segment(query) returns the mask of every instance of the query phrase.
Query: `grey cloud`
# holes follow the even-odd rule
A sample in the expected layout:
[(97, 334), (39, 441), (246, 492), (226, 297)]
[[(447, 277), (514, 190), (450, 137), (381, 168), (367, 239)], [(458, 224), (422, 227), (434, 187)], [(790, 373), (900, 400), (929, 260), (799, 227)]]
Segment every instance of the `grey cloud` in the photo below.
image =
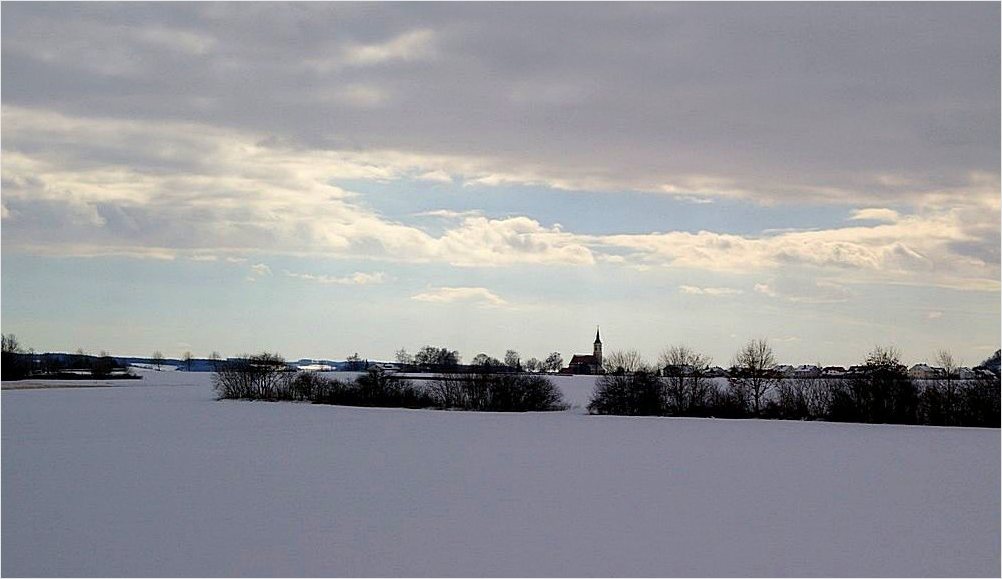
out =
[[(551, 180), (624, 188), (726, 191), (761, 199), (910, 203), (916, 193), (967, 186), (973, 172), (999, 175), (999, 6), (995, 4), (585, 4), (159, 4), (137, 4), (9, 4), (3, 11), (3, 72), (6, 104), (48, 108), (76, 115), (183, 121), (261, 132), (320, 148), (392, 149), (422, 154), (467, 155), (495, 159), (498, 167)], [(304, 63), (341, 60), (351, 66), (311, 67)]]

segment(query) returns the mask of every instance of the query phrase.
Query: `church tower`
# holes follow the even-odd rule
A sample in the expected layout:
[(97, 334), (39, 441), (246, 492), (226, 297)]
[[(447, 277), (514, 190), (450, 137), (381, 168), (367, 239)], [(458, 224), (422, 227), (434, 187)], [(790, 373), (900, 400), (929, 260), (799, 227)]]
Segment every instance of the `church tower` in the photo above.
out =
[(603, 361), (602, 358), (602, 343), (600, 337), (599, 329), (597, 326), (596, 334), (596, 338), (593, 347), (593, 354), (597, 368), (601, 369)]

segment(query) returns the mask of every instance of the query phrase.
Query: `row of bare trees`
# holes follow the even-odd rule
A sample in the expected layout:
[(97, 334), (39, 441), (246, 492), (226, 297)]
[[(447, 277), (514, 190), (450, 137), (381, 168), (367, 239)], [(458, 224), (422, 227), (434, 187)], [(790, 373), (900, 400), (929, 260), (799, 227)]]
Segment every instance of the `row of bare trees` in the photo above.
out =
[(777, 373), (775, 355), (766, 340), (752, 340), (743, 346), (735, 355), (724, 382), (709, 377), (711, 359), (683, 345), (669, 347), (661, 355), (658, 366), (647, 365), (636, 352), (618, 352), (609, 356), (616, 370), (599, 378), (589, 406), (589, 412), (600, 414), (747, 417), (889, 423), (999, 427), (999, 378), (995, 375), (981, 371), (972, 378), (960, 379), (959, 366), (948, 353), (942, 352), (936, 358), (943, 368), (942, 376), (929, 380), (913, 380), (900, 361), (900, 355), (894, 348), (876, 347), (853, 373), (840, 377), (814, 378), (786, 378)]
[(338, 405), (452, 409), (513, 412), (558, 410), (566, 407), (559, 389), (547, 377), (517, 373), (499, 374), (487, 367), (475, 372), (443, 374), (421, 386), (374, 368), (350, 381), (339, 380), (311, 372), (292, 371), (282, 357), (276, 354), (263, 353), (238, 357), (219, 364), (213, 376), (213, 385), (219, 399), (286, 400)]

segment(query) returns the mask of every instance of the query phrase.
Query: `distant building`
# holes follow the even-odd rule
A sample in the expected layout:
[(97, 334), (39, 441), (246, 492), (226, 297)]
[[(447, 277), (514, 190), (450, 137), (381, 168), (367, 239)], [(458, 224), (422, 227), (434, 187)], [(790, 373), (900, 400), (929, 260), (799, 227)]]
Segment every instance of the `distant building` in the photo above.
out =
[(561, 373), (568, 374), (583, 374), (587, 375), (602, 374), (603, 353), (599, 330), (597, 328), (595, 341), (593, 345), (593, 354), (589, 355), (574, 354), (569, 362), (568, 367), (561, 371)]
[(943, 377), (945, 373), (942, 368), (932, 367), (923, 363), (912, 365), (912, 367), (907, 371), (909, 376), (914, 379), (933, 379)]
[(838, 376), (844, 376), (847, 372), (846, 368), (839, 366), (830, 366), (823, 368), (822, 373), (823, 376), (831, 377)]
[(782, 376), (792, 376), (794, 372), (794, 367), (790, 365), (780, 364), (782, 365), (776, 365), (773, 369), (776, 373)]
[(817, 377), (822, 374), (822, 370), (816, 365), (801, 365), (794, 368), (793, 375), (797, 377)]

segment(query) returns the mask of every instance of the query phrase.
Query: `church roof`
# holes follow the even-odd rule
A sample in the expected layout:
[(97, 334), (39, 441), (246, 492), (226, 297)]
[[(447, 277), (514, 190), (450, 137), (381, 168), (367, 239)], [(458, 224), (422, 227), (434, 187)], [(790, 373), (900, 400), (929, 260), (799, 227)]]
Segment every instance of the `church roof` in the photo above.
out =
[(601, 342), (599, 329), (597, 326), (595, 342), (597, 344), (601, 344)]
[(574, 354), (568, 365), (575, 365), (579, 364), (588, 365), (593, 365), (598, 363), (594, 355), (586, 355)]

